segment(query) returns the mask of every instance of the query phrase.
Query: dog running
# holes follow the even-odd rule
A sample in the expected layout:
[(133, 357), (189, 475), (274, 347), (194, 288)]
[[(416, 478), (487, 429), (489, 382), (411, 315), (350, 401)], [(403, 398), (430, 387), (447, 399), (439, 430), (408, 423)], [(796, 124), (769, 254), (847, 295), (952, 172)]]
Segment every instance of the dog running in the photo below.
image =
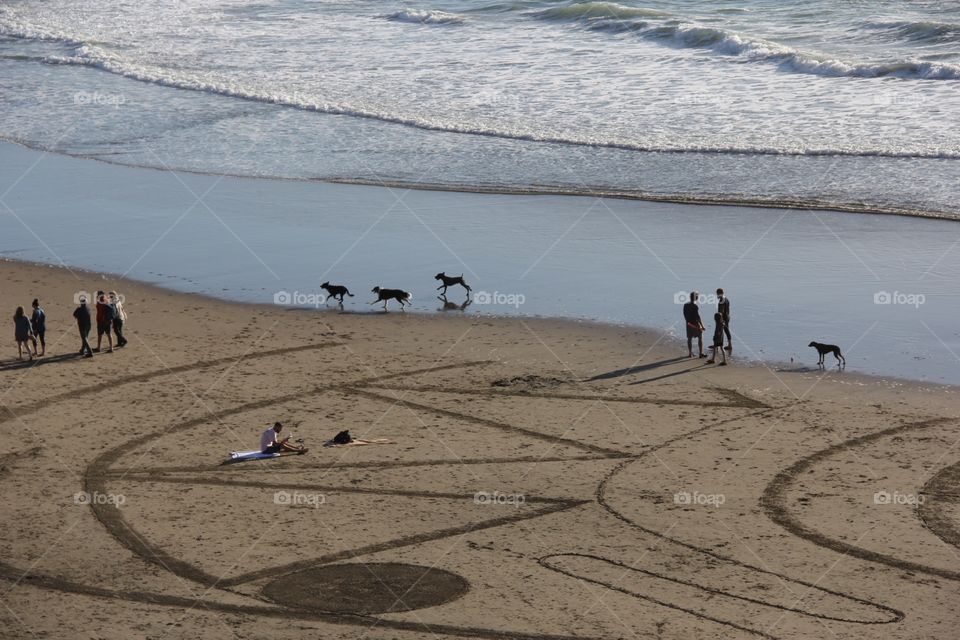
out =
[(468, 296), (472, 290), (470, 286), (464, 281), (463, 274), (459, 277), (455, 276), (448, 276), (443, 272), (436, 274), (435, 279), (443, 282), (437, 289), (438, 290), (442, 289), (442, 293), (445, 295), (448, 287), (460, 284), (466, 291)]
[(818, 366), (824, 366), (824, 359), (827, 354), (833, 354), (836, 358), (839, 366), (845, 366), (845, 359), (838, 346), (820, 343), (813, 341), (811, 341), (807, 347), (814, 347), (818, 351), (819, 357)]
[(345, 295), (354, 297), (352, 293), (350, 293), (346, 286), (336, 285), (332, 285), (328, 282), (325, 282), (320, 285), (322, 289), (326, 290), (328, 294), (328, 299), (336, 299), (342, 307)]
[(396, 300), (400, 305), (403, 311), (405, 303), (409, 303), (412, 299), (412, 295), (408, 292), (397, 289), (385, 289), (377, 286), (370, 290), (378, 295), (378, 299), (368, 304), (376, 304), (383, 301), (384, 311), (387, 311), (387, 302), (392, 299)]

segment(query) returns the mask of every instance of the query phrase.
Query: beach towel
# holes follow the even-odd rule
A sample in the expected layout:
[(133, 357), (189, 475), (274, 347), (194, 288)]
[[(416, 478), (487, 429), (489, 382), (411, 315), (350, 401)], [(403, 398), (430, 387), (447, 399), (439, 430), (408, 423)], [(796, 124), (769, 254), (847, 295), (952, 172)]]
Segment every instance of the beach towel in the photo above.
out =
[(325, 447), (344, 447), (361, 446), (379, 444), (395, 444), (395, 442), (391, 440), (383, 438), (365, 439), (356, 438), (346, 443), (337, 443), (332, 439), (327, 441), (322, 445)]

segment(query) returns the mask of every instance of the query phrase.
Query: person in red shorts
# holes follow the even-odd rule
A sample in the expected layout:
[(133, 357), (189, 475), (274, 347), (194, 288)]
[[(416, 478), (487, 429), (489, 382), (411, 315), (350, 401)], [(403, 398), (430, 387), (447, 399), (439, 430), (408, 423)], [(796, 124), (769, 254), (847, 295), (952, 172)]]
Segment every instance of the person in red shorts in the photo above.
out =
[(113, 308), (109, 303), (103, 291), (97, 291), (96, 311), (97, 333), (97, 348), (92, 351), (100, 353), (103, 336), (106, 335), (108, 342), (108, 352), (113, 353), (113, 345), (112, 332), (114, 312)]

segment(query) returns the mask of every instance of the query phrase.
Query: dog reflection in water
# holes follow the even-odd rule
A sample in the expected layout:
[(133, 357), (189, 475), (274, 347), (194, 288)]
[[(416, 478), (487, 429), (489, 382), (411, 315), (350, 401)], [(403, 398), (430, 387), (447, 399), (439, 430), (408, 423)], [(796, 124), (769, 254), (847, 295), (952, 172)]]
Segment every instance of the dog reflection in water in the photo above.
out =
[(437, 310), (442, 311), (463, 311), (473, 302), (469, 297), (461, 304), (447, 300), (446, 296), (442, 295), (436, 297), (442, 302), (442, 306)]

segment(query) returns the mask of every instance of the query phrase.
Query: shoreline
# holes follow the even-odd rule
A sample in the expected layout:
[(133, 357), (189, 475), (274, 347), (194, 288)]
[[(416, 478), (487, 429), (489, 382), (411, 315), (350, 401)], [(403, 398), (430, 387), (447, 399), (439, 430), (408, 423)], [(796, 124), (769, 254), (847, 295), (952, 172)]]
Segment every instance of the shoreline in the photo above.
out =
[(849, 202), (830, 202), (813, 199), (785, 200), (728, 196), (714, 196), (686, 194), (661, 194), (608, 187), (594, 187), (587, 185), (579, 189), (561, 186), (532, 184), (524, 186), (413, 182), (400, 180), (376, 180), (361, 178), (312, 178), (220, 172), (114, 161), (106, 154), (82, 154), (47, 148), (41, 145), (9, 137), (0, 137), (0, 144), (12, 144), (29, 150), (81, 160), (91, 160), (113, 166), (164, 172), (168, 171), (199, 176), (232, 178), (249, 180), (361, 186), (452, 193), (487, 195), (589, 197), (631, 201), (701, 206), (744, 207), (783, 210), (801, 210), (870, 215), (880, 215), (956, 222), (960, 221), (960, 212), (940, 211), (879, 206)]
[[(452, 274), (465, 273), (477, 296), (467, 314), (567, 318), (677, 332), (678, 295), (723, 285), (735, 302), (734, 341), (747, 348), (740, 353), (787, 370), (789, 362), (812, 362), (806, 344), (811, 340), (855, 348), (853, 364), (868, 374), (933, 383), (960, 385), (952, 351), (958, 335), (949, 320), (960, 308), (952, 283), (959, 266), (943, 221), (798, 210), (795, 214), (754, 207), (720, 207), (569, 196), (503, 195), (411, 190), (402, 193), (383, 187), (298, 181), (182, 175), (39, 152), (16, 145), (0, 145), (13, 175), (25, 173), (6, 202), (16, 213), (0, 225), (0, 254), (11, 259), (81, 266), (96, 273), (119, 274), (177, 291), (210, 294), (219, 299), (273, 303), (278, 293), (291, 292), (312, 308), (324, 279), (348, 286), (363, 299), (373, 284), (412, 292), (416, 311), (440, 311), (432, 275), (442, 270)], [(905, 305), (876, 306), (875, 296), (882, 291), (921, 293), (929, 303), (919, 311)], [(714, 229), (710, 251), (701, 250), (704, 229)], [(909, 257), (909, 264), (890, 263), (891, 252)], [(843, 307), (822, 304), (825, 299), (845, 300)]]
[[(419, 321), (467, 324), (478, 322), (493, 322), (507, 327), (532, 323), (564, 329), (575, 329), (600, 334), (620, 334), (625, 330), (654, 345), (650, 348), (670, 352), (680, 359), (685, 345), (685, 338), (654, 327), (601, 320), (537, 315), (465, 314), (418, 310), (403, 311), (393, 308), (386, 314), (377, 306), (355, 310), (339, 311), (334, 305), (328, 308), (294, 307), (269, 303), (238, 300), (209, 293), (182, 291), (119, 274), (66, 265), (57, 265), (0, 256), (0, 265), (6, 264), (33, 269), (81, 273), (93, 279), (130, 283), (136, 288), (142, 288), (173, 296), (182, 296), (237, 308), (300, 314), (319, 317), (373, 318), (390, 316), (413, 317)], [(904, 377), (866, 373), (831, 367), (822, 370), (797, 362), (751, 358), (734, 362), (732, 368), (760, 373), (814, 375), (825, 377), (834, 376), (842, 383), (874, 386), (882, 386), (920, 392), (952, 394), (960, 392), (960, 384), (941, 383)], [(709, 354), (708, 338), (705, 330), (704, 347)], [(697, 362), (697, 358), (688, 359), (684, 357), (677, 361)], [(790, 387), (782, 380), (779, 391)]]

